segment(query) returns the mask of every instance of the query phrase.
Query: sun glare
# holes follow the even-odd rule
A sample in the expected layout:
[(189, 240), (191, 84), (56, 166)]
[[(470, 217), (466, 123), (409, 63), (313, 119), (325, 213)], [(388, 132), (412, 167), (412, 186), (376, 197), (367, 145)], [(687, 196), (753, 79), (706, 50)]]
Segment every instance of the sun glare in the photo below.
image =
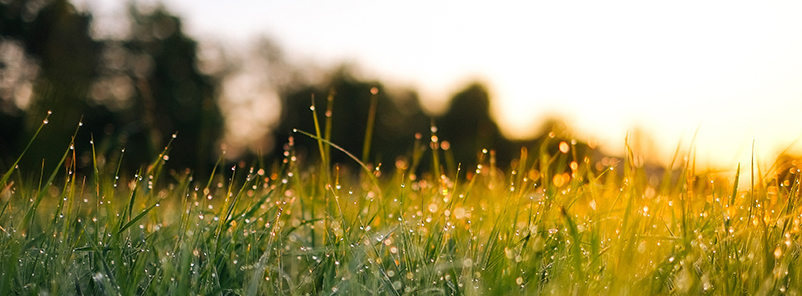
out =
[(517, 137), (528, 137), (543, 117), (561, 114), (583, 137), (596, 137), (609, 149), (621, 151), (627, 131), (639, 126), (657, 144), (659, 157), (666, 160), (680, 142), (689, 143), (697, 128), (704, 136), (697, 140), (697, 149), (710, 157), (711, 164), (726, 165), (749, 154), (748, 146), (753, 138), (763, 138), (767, 152), (774, 152), (774, 145), (787, 145), (799, 135), (799, 129), (782, 121), (782, 116), (793, 117), (794, 110), (801, 110), (799, 84), (802, 78), (798, 70), (801, 63), (798, 38), (801, 26), (780, 6), (775, 3), (681, 2), (666, 3), (639, 2), (587, 3), (579, 7), (562, 3), (539, 10), (542, 14), (533, 15), (526, 34), (505, 46), (510, 51), (488, 65), (500, 107), (497, 113), (508, 133)]
[(366, 75), (418, 89), (428, 110), (439, 110), (456, 90), (475, 78), (487, 83), (494, 97), (493, 110), (507, 136), (530, 137), (546, 117), (563, 117), (580, 138), (594, 138), (610, 153), (622, 153), (626, 135), (636, 129), (655, 142), (655, 158), (669, 159), (679, 143), (687, 148), (698, 129), (696, 148), (700, 157), (716, 165), (732, 166), (738, 161), (749, 161), (752, 140), (767, 159), (801, 135), (802, 128), (792, 120), (802, 108), (802, 39), (802, 3), (793, 1), (626, 1), (452, 2), (410, 1), (399, 2), (335, 1), (250, 2), (220, 9), (216, 1), (175, 0), (165, 3), (183, 12), (191, 33), (241, 40), (268, 33), (287, 49), (289, 58), (327, 63), (346, 61), (358, 63)]

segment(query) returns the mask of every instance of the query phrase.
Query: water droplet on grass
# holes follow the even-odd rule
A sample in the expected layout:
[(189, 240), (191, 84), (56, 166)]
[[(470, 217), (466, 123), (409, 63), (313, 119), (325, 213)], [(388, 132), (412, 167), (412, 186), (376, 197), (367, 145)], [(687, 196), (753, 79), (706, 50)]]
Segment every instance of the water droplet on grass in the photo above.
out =
[(559, 150), (563, 153), (568, 153), (570, 148), (568, 144), (564, 141), (561, 141), (559, 144)]
[(437, 204), (433, 203), (431, 203), (430, 205), (429, 203), (428, 209), (431, 213), (435, 213), (437, 212), (438, 208)]

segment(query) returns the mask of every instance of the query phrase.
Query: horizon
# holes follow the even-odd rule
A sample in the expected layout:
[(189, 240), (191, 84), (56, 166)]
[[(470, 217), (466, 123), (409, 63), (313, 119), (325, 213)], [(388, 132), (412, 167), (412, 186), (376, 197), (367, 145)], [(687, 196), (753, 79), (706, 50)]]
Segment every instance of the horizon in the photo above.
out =
[[(291, 62), (328, 66), (345, 62), (355, 64), (362, 76), (378, 79), (393, 87), (409, 87), (417, 90), (427, 110), (443, 110), (450, 96), (472, 80), (486, 83), (492, 97), (491, 109), (504, 134), (513, 138), (532, 137), (545, 118), (560, 117), (575, 131), (577, 139), (597, 141), (607, 153), (622, 155), (625, 137), (630, 134), (647, 135), (643, 142), (654, 141), (654, 147), (641, 152), (659, 162), (668, 162), (678, 145), (689, 152), (693, 140), (699, 165), (735, 170), (736, 163), (749, 164), (753, 140), (758, 160), (768, 161), (791, 144), (793, 154), (802, 151), (794, 142), (802, 135), (802, 125), (795, 124), (795, 116), (802, 108), (802, 20), (795, 18), (802, 5), (790, 2), (704, 2), (682, 1), (665, 4), (649, 4), (633, 1), (520, 4), (472, 2), (468, 5), (417, 2), (400, 4), (342, 1), (319, 3), (309, 1), (277, 2), (243, 1), (221, 7), (213, 1), (139, 1), (139, 3), (162, 3), (171, 11), (182, 17), (186, 31), (200, 42), (223, 42), (235, 49), (249, 46), (258, 36), (268, 36), (282, 48)], [(75, 5), (87, 5), (100, 16), (95, 20), (105, 24), (114, 4), (108, 0), (86, 0)]]

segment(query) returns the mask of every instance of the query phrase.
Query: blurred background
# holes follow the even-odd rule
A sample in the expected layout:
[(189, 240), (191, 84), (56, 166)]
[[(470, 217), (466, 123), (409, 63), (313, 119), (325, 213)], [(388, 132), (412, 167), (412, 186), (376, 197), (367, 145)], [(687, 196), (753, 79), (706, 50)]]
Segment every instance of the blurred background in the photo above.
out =
[(279, 159), (293, 128), (314, 131), (309, 107), (313, 96), (321, 111), (333, 97), (332, 141), (359, 156), (371, 102), (378, 102), (370, 162), (396, 163), (410, 152), (419, 133), (427, 140), (432, 121), (437, 125), (440, 139), (447, 142), (456, 163), (473, 164), (481, 148), (495, 149), (502, 167), (516, 157), (521, 146), (532, 147), (550, 133), (561, 139), (574, 140), (600, 157), (623, 155), (626, 137), (635, 153), (656, 166), (668, 165), (678, 148), (682, 157), (693, 149), (699, 167), (733, 170), (738, 162), (749, 165), (753, 140), (759, 161), (773, 162), (780, 153), (799, 154), (802, 124), (802, 3), (791, 1), (673, 1), (665, 3), (634, 1), (562, 1), (555, 3), (420, 1), (388, 2), (366, 1), (285, 1), (139, 0), (0, 0), (0, 168), (6, 169), (18, 156), (49, 110), (53, 111), (47, 126), (20, 165), (33, 172), (58, 160), (80, 120), (84, 124), (75, 141), (80, 165), (91, 166), (90, 142), (93, 138), (101, 162), (125, 149), (124, 165), (135, 168), (154, 159), (176, 132), (169, 164), (174, 169), (210, 170), (223, 150), (227, 160)]

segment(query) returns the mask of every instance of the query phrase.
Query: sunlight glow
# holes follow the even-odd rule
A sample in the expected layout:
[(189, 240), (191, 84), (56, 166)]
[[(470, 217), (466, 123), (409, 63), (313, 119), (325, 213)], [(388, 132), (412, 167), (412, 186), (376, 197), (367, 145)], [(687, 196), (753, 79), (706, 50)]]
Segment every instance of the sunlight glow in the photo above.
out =
[(505, 133), (514, 137), (530, 137), (547, 116), (561, 116), (576, 131), (578, 139), (596, 139), (607, 152), (622, 153), (626, 134), (635, 132), (655, 142), (647, 153), (667, 163), (679, 143), (686, 152), (696, 131), (696, 154), (703, 163), (733, 167), (736, 162), (749, 163), (752, 139), (756, 141), (758, 155), (768, 159), (802, 135), (802, 126), (796, 119), (802, 108), (802, 37), (802, 3), (791, 1), (592, 1), (488, 2), (419, 1), (385, 2), (343, 0), (322, 2), (307, 0), (280, 2), (249, 0), (220, 6), (216, 0), (170, 0), (165, 4), (183, 16), (192, 35), (241, 41), (265, 34), (275, 38), (294, 59), (330, 63), (350, 60), (360, 65), (364, 75), (419, 89), (429, 109), (443, 108), (448, 97), (470, 80), (479, 79), (488, 84), (494, 95), (493, 111)]

